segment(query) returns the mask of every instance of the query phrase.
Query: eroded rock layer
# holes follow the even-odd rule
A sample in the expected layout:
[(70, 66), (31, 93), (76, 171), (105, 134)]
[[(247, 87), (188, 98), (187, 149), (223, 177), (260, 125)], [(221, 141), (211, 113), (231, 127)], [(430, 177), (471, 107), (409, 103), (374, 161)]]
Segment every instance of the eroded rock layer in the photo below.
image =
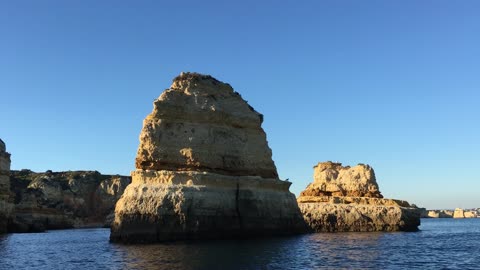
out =
[(13, 205), (11, 204), (10, 187), (10, 177), (9, 179), (10, 171), (10, 165), (11, 163), (10, 158), (10, 154), (6, 150), (6, 146), (4, 142), (0, 139), (0, 233), (4, 233), (7, 231), (7, 227), (11, 219), (13, 209)]
[(268, 146), (265, 133), (261, 127), (263, 116), (250, 107), (230, 86), (209, 76), (192, 73), (186, 73), (175, 78), (170, 88), (164, 91), (154, 103), (153, 112), (144, 120), (136, 162), (136, 171), (132, 172), (132, 182), (116, 205), (114, 222), (112, 226), (111, 240), (125, 242), (153, 242), (183, 239), (197, 239), (297, 233), (305, 231), (306, 227), (293, 194), (289, 192), (290, 182), (279, 180), (276, 168), (272, 159), (272, 152)]
[(396, 231), (416, 231), (420, 223), (420, 210), (405, 201), (389, 199), (384, 199), (380, 193), (373, 169), (367, 165), (360, 164), (353, 167), (342, 167), (340, 163), (325, 162), (316, 165), (314, 175), (314, 183), (310, 184), (297, 200), (305, 221), (314, 232), (341, 232)]
[(154, 103), (153, 112), (145, 118), (140, 138), (140, 144), (136, 159), (136, 168), (147, 170), (198, 171), (205, 171), (235, 176), (250, 175), (257, 175), (266, 178), (279, 178), (276, 169), (271, 157), (272, 153), (267, 144), (266, 135), (261, 126), (264, 117), (257, 112), (243, 100), (239, 93), (235, 92), (232, 87), (209, 76), (192, 73), (185, 73), (176, 78), (170, 88), (164, 91)]

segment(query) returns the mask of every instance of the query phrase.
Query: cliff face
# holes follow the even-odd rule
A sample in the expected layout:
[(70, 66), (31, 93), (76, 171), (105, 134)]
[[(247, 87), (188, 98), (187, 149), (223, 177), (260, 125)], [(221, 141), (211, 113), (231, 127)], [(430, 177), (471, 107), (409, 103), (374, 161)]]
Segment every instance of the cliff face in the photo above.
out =
[(417, 230), (420, 223), (420, 210), (404, 201), (389, 199), (384, 199), (380, 193), (373, 169), (369, 166), (361, 164), (353, 167), (344, 167), (339, 163), (326, 162), (315, 165), (314, 180), (300, 196), (297, 200), (305, 220), (313, 231), (320, 232), (363, 231), (412, 231)]
[[(131, 182), (130, 177), (107, 175), (103, 175), (95, 171), (78, 171), (37, 173), (27, 170), (11, 171), (11, 188), (15, 196), (15, 217), (9, 231), (16, 232), (28, 232), (43, 231), (47, 229), (58, 229), (91, 226), (108, 226), (111, 221), (115, 203), (120, 197), (127, 185)], [(110, 214), (110, 221), (107, 219)]]
[(115, 220), (112, 226), (111, 240), (126, 242), (150, 242), (181, 239), (213, 238), (242, 236), (295, 233), (306, 230), (293, 194), (289, 192), (289, 182), (279, 180), (276, 168), (272, 159), (272, 152), (268, 146), (265, 133), (261, 127), (263, 117), (244, 101), (230, 86), (209, 76), (192, 73), (186, 73), (175, 78), (170, 88), (164, 91), (154, 103), (153, 112), (144, 120), (136, 162), (136, 171), (132, 172), (132, 182), (116, 205)]
[(4, 142), (0, 139), (0, 234), (7, 232), (7, 227), (12, 217), (13, 205), (11, 204), (10, 189), (10, 177), (9, 179), (10, 171), (10, 165), (11, 163), (10, 158), (10, 154), (6, 152), (6, 146)]

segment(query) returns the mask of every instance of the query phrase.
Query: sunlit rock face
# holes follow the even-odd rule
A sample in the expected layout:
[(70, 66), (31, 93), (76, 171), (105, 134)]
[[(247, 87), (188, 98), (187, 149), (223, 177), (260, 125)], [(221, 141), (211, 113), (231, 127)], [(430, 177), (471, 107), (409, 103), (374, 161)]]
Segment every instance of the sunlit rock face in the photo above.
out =
[(464, 210), (460, 208), (456, 208), (454, 211), (453, 218), (464, 218)]
[(371, 231), (416, 231), (420, 223), (420, 209), (405, 201), (389, 199), (384, 199), (379, 190), (374, 171), (370, 166), (361, 164), (353, 167), (348, 166), (344, 167), (339, 163), (325, 162), (317, 164), (314, 168), (314, 182), (303, 191), (297, 200), (305, 220), (312, 230), (318, 232)]
[(301, 194), (301, 196), (338, 196), (361, 197), (366, 197), (383, 198), (379, 190), (374, 171), (370, 166), (362, 164), (357, 165), (352, 167), (348, 166), (343, 167), (341, 163), (329, 162), (318, 163), (314, 168), (314, 182), (309, 185)]
[(261, 126), (264, 117), (245, 102), (239, 93), (235, 92), (230, 85), (221, 82), (210, 76), (193, 73), (181, 73), (173, 82), (170, 88), (164, 91), (154, 103), (153, 112), (145, 118), (140, 136), (140, 143), (136, 159), (136, 171), (132, 172), (132, 182), (116, 205), (115, 218), (112, 228), (111, 240), (123, 242), (154, 242), (170, 240), (232, 237), (277, 234), (287, 234), (303, 232), (306, 228), (293, 194), (289, 192), (290, 182), (279, 180), (276, 168), (272, 159), (272, 152), (268, 146), (265, 133)]
[(457, 208), (454, 210), (453, 217), (454, 218), (477, 218), (478, 216), (478, 214), (476, 210), (465, 210), (461, 208)]
[(272, 153), (267, 144), (266, 135), (261, 126), (263, 116), (257, 112), (243, 100), (239, 93), (235, 92), (232, 87), (209, 76), (187, 73), (176, 78), (170, 88), (164, 91), (154, 103), (154, 108), (152, 113), (145, 118), (140, 138), (140, 144), (136, 159), (136, 168), (146, 170), (197, 171), (204, 171), (234, 176), (253, 175), (265, 178), (279, 178), (276, 169), (271, 157)]
[(454, 211), (448, 210), (429, 210), (427, 213), (426, 218), (452, 218), (454, 213)]
[(11, 202), (10, 189), (10, 163), (11, 165), (10, 154), (6, 150), (6, 146), (4, 142), (0, 138), (0, 233), (6, 233), (8, 225), (11, 220), (12, 216), (13, 206)]

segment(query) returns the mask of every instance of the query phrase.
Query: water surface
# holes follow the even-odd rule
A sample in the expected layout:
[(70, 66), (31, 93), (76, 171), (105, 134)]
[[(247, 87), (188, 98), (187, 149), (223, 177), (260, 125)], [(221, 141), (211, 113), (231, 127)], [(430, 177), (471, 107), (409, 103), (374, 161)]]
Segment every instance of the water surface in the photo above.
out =
[(274, 238), (199, 242), (189, 242), (149, 245), (125, 245), (108, 243), (109, 229), (84, 229), (51, 231), (46, 233), (16, 234), (0, 236), (0, 269), (329, 269), (333, 268), (378, 269), (480, 269), (480, 219), (422, 219), (421, 231), (410, 233), (399, 232), (393, 233), (359, 233), (311, 234), (298, 236)]

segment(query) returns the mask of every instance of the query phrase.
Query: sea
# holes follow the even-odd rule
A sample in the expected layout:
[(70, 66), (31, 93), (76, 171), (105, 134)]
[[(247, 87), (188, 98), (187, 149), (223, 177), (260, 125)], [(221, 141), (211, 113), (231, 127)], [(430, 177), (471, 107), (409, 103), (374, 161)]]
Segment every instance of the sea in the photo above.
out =
[(419, 232), (336, 233), (324, 233), (272, 238), (224, 240), (197, 242), (178, 242), (149, 245), (124, 245), (109, 242), (109, 229), (98, 228), (49, 231), (45, 233), (11, 234), (0, 236), (0, 269), (227, 269), (480, 269), (480, 218), (476, 219), (422, 219)]

